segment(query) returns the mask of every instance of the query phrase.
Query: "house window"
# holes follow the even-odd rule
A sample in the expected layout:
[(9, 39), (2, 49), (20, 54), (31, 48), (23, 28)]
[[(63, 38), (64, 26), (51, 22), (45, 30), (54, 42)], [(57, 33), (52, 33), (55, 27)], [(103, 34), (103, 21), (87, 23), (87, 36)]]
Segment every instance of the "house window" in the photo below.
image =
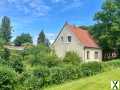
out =
[(98, 52), (95, 52), (95, 59), (98, 59)]
[(71, 42), (72, 37), (70, 36), (68, 36), (68, 42)]
[(63, 41), (63, 36), (61, 36), (61, 41)]
[(90, 57), (90, 53), (91, 52), (87, 51), (87, 59), (91, 58)]

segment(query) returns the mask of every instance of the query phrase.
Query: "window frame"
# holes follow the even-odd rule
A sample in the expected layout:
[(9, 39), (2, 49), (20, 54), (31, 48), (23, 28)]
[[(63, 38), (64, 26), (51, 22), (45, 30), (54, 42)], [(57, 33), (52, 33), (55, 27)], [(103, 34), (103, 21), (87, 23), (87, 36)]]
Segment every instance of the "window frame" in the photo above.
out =
[(72, 42), (72, 37), (73, 36), (69, 35), (67, 37), (67, 42), (70, 43)]

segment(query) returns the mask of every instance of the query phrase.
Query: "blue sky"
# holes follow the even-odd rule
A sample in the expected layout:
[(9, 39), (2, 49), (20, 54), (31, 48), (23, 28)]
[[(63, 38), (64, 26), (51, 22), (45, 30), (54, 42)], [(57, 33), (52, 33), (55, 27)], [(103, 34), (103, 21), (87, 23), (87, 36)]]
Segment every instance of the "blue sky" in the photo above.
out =
[(77, 25), (90, 25), (94, 23), (93, 18), (95, 13), (100, 10), (102, 4), (104, 0), (0, 0), (0, 16), (9, 16), (11, 20), (14, 32), (12, 32), (13, 38), (13, 39), (18, 35), (19, 35), (24, 32), (25, 33), (29, 33), (33, 36), (34, 42), (35, 43), (39, 33), (43, 28), (45, 32), (47, 37), (52, 41), (53, 41), (57, 34), (60, 30), (63, 25), (66, 21), (69, 23)]

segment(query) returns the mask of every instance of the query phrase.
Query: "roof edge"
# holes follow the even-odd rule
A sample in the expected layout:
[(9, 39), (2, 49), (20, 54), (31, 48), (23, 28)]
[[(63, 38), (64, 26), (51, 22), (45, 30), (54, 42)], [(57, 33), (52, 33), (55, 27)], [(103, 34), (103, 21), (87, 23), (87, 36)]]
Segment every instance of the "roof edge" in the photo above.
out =
[(53, 45), (54, 44), (61, 33), (63, 31), (64, 27), (68, 25), (68, 22), (66, 21), (61, 29), (58, 34), (54, 41), (51, 45), (52, 47)]

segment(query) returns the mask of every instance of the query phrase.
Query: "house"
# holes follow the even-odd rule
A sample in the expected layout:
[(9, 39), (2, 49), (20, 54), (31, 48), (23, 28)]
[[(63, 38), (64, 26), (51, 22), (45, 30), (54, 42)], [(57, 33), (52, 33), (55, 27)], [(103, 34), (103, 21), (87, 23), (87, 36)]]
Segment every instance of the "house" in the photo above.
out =
[(25, 47), (21, 46), (17, 46), (9, 45), (5, 45), (4, 48), (6, 48), (10, 50), (14, 50), (23, 51)]
[(63, 58), (65, 56), (66, 52), (70, 51), (74, 52), (80, 56), (83, 61), (83, 62), (94, 61), (102, 61), (102, 51), (100, 47), (96, 44), (95, 39), (93, 39), (93, 38), (88, 31), (81, 28), (76, 27), (75, 25), (71, 25), (67, 23), (65, 23), (63, 27), (55, 40), (51, 46), (53, 50), (54, 49), (55, 52), (58, 57)]

